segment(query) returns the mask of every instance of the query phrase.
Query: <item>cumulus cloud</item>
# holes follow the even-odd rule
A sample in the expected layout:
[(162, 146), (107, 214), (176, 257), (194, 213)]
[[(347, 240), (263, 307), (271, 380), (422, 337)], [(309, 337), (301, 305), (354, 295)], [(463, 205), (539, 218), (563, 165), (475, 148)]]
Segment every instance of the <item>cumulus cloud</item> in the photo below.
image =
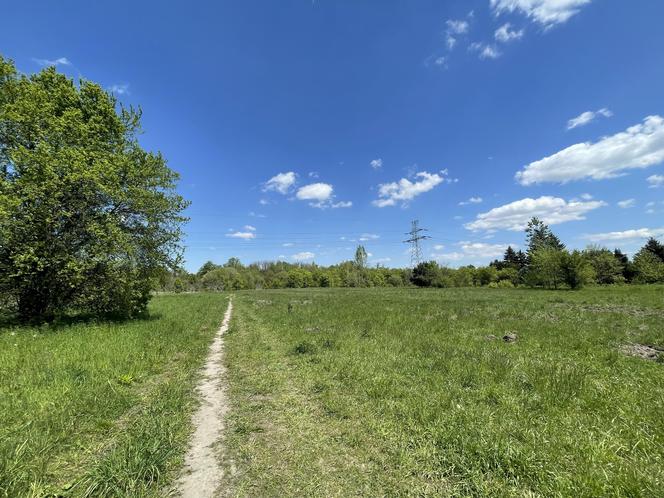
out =
[(292, 255), (291, 258), (295, 261), (301, 262), (302, 261), (312, 260), (315, 256), (314, 252), (305, 251), (304, 252), (300, 252)]
[(543, 196), (536, 199), (526, 198), (492, 209), (487, 212), (479, 214), (474, 221), (463, 225), (466, 229), (474, 231), (482, 230), (493, 231), (501, 229), (516, 231), (522, 231), (532, 217), (538, 217), (546, 223), (552, 225), (572, 221), (585, 219), (585, 213), (606, 205), (603, 201), (567, 201), (563, 199), (550, 196)]
[(444, 181), (443, 172), (440, 174), (423, 171), (414, 174), (414, 182), (404, 177), (398, 181), (379, 185), (378, 190), (379, 199), (377, 199), (372, 202), (375, 206), (380, 207), (394, 206), (399, 203), (403, 206), (420, 194), (427, 192), (431, 190)]
[[(445, 262), (454, 262), (464, 260), (470, 260), (475, 261), (492, 259), (502, 256), (505, 252), (509, 244), (490, 244), (479, 242), (474, 242), (462, 241), (457, 244), (460, 248), (459, 250), (445, 253), (434, 252), (430, 256), (438, 261)], [(439, 250), (444, 246), (434, 246), (434, 249)], [(511, 244), (512, 248), (518, 246)]]
[(664, 228), (642, 228), (638, 229), (632, 229), (628, 230), (603, 233), (589, 234), (583, 237), (593, 242), (608, 241), (613, 241), (636, 240), (641, 239), (656, 238), (664, 235)]
[(296, 198), (300, 200), (308, 200), (322, 202), (331, 198), (333, 191), (332, 185), (320, 182), (311, 184), (299, 188), (296, 194)]
[(576, 117), (569, 120), (567, 124), (567, 128), (568, 130), (576, 128), (588, 124), (594, 120), (599, 117), (609, 117), (613, 116), (613, 112), (606, 108), (603, 108), (596, 111), (587, 111), (582, 113)]
[(589, 4), (591, 0), (490, 0), (490, 4), (496, 15), (506, 12), (511, 13), (516, 11), (525, 15), (546, 28), (550, 28), (558, 24), (564, 23), (579, 12), (584, 5)]
[(523, 29), (518, 30), (514, 30), (509, 22), (501, 26), (495, 31), (494, 36), (497, 42), (505, 43), (522, 38), (524, 33)]
[(274, 191), (286, 195), (290, 189), (294, 184), (296, 180), (296, 173), (292, 172), (280, 173), (276, 175), (271, 178), (264, 184), (263, 191)]
[(377, 158), (370, 161), (370, 166), (374, 169), (380, 169), (382, 166), (383, 162), (381, 158)]
[(72, 65), (70, 61), (65, 57), (61, 57), (54, 59), (47, 59), (33, 58), (32, 60), (38, 64), (42, 66), (56, 66), (63, 65), (68, 66)]
[(483, 199), (480, 197), (472, 197), (467, 200), (468, 201), (463, 201), (458, 203), (459, 206), (463, 206), (471, 204), (478, 204), (483, 202)]
[(655, 188), (659, 187), (664, 186), (664, 175), (652, 175), (647, 178), (647, 182), (649, 183), (649, 188)]
[(245, 225), (244, 228), (245, 230), (255, 232), (256, 230), (256, 228), (254, 226), (250, 225)]
[(502, 55), (496, 46), (478, 42), (473, 42), (469, 47), (469, 51), (477, 52), (480, 59), (496, 59)]
[(235, 238), (247, 240), (254, 239), (256, 236), (255, 232), (251, 231), (236, 231), (234, 232), (228, 233), (227, 232), (226, 237), (233, 238)]
[(585, 178), (598, 179), (614, 178), (623, 174), (630, 169), (642, 169), (664, 162), (664, 118), (656, 115), (646, 117), (642, 123), (628, 128), (624, 131), (604, 138), (594, 143), (579, 143), (566, 148), (552, 155), (529, 164), (516, 174), (516, 178), (523, 186), (546, 182), (555, 182), (564, 183)]
[(636, 202), (635, 199), (628, 199), (617, 202), (618, 207), (625, 209), (634, 207)]

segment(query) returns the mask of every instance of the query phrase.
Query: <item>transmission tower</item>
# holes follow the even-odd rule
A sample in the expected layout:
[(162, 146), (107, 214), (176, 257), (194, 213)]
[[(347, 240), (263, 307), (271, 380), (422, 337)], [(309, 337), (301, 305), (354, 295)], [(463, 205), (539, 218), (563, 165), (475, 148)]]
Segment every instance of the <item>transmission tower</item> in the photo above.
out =
[(422, 253), (420, 243), (421, 240), (429, 239), (432, 238), (426, 235), (421, 235), (420, 233), (428, 230), (425, 228), (420, 228), (418, 219), (411, 222), (411, 231), (405, 234), (410, 236), (410, 238), (402, 242), (411, 244), (411, 266), (414, 267), (420, 263), (422, 258)]

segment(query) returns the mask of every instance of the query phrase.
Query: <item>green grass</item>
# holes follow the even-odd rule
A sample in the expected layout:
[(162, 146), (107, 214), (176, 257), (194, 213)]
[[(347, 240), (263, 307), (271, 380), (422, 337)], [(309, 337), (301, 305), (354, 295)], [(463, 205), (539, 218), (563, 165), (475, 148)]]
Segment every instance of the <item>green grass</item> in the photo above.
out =
[[(235, 316), (226, 339), (226, 358), (230, 383), (231, 412), (226, 429), (225, 465), (234, 469), (229, 495), (254, 496), (664, 496), (664, 364), (623, 355), (618, 347), (631, 342), (664, 345), (664, 287), (626, 287), (587, 289), (580, 292), (482, 289), (404, 290), (373, 289), (237, 292)], [(519, 334), (515, 344), (486, 338), (490, 333), (500, 338), (509, 331)]]
[(40, 496), (159, 496), (177, 472), (187, 445), (191, 414), (195, 404), (193, 385), (211, 340), (221, 321), (228, 300), (221, 293), (157, 297), (151, 302), (149, 319), (124, 322), (81, 323), (58, 327), (21, 327), (0, 329), (0, 497)]

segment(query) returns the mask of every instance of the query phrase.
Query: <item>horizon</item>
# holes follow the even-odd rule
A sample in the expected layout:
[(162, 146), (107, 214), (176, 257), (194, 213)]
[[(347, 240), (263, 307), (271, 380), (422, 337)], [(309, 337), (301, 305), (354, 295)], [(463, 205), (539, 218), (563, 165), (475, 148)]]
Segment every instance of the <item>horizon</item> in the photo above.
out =
[(405, 239), (413, 218), (430, 231), (423, 257), (453, 267), (484, 264), (501, 257), (508, 245), (524, 250), (524, 225), (533, 215), (542, 218), (571, 250), (597, 244), (632, 255), (651, 237), (664, 237), (664, 102), (662, 98), (664, 33), (658, 28), (664, 5), (653, 2), (624, 3), (576, 0), (543, 6), (535, 2), (496, 0), (440, 2), (343, 4), (292, 0), (275, 4), (226, 4), (185, 11), (170, 4), (115, 2), (127, 37), (119, 37), (102, 6), (68, 1), (68, 9), (45, 2), (6, 5), (7, 18), (15, 20), (2, 32), (3, 55), (15, 61), (18, 70), (30, 74), (50, 64), (71, 77), (97, 81), (126, 105), (142, 106), (143, 147), (161, 153), (181, 176), (178, 192), (193, 203), (185, 213), (192, 220), (185, 226), (185, 269), (195, 272), (206, 260), (221, 264), (233, 256), (245, 263), (280, 260), (329, 266), (352, 258), (358, 243), (367, 248), (370, 266), (407, 267), (410, 259)]

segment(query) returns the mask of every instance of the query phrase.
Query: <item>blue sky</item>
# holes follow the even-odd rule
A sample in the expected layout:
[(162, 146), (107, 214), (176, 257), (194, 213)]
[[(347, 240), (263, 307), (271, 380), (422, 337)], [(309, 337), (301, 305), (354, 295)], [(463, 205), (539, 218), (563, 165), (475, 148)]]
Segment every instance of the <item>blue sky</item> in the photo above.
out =
[(410, 262), (403, 240), (413, 218), (430, 230), (424, 256), (452, 266), (485, 263), (502, 253), (507, 244), (523, 246), (522, 224), (534, 214), (546, 220), (570, 248), (581, 248), (592, 242), (633, 252), (651, 235), (664, 237), (664, 57), (664, 1), (569, 0), (348, 1), (298, 0), (227, 2), (34, 2), (29, 0), (4, 4), (0, 50), (28, 74), (51, 62), (67, 74), (100, 82), (126, 103), (143, 106), (143, 146), (161, 151), (181, 177), (180, 192), (192, 202), (186, 240), (186, 268), (194, 270), (207, 260), (222, 262), (234, 255), (246, 262), (273, 259), (331, 264), (351, 257), (359, 240), (367, 247), (371, 262), (403, 267)]

